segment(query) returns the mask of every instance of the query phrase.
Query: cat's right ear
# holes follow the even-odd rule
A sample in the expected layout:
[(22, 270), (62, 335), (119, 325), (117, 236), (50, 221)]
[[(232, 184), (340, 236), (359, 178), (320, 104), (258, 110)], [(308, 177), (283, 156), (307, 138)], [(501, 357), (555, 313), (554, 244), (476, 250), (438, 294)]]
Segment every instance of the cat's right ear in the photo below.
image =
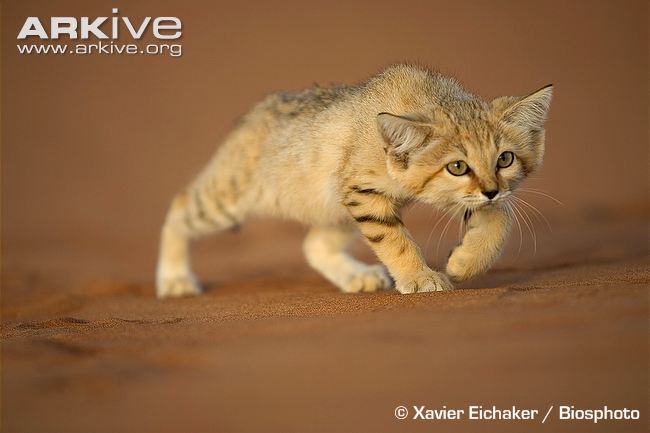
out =
[(399, 158), (408, 158), (409, 153), (419, 148), (424, 144), (431, 133), (431, 126), (428, 124), (414, 117), (406, 116), (400, 116), (384, 112), (377, 115), (377, 122), (378, 128), (384, 142), (384, 148), (387, 153)]
[(525, 97), (521, 98), (506, 97), (498, 98), (492, 101), (492, 106), (501, 112), (501, 117), (504, 122), (528, 129), (533, 130), (539, 130), (543, 129), (548, 113), (553, 92), (553, 85), (548, 85), (540, 89)]

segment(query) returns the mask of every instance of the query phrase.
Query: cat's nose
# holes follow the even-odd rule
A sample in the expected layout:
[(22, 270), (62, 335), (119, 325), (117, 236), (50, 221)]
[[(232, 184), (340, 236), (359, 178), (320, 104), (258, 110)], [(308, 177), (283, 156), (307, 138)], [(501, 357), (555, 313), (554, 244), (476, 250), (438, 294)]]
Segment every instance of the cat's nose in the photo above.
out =
[(491, 200), (497, 195), (499, 191), (497, 190), (492, 190), (490, 191), (482, 191), (482, 194)]

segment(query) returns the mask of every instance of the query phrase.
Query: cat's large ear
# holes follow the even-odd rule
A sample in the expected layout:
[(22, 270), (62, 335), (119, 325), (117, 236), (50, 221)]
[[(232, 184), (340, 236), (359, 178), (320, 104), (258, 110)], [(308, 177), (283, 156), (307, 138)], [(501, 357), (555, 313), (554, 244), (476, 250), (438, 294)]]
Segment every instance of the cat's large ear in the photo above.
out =
[(377, 115), (377, 123), (379, 131), (384, 141), (385, 148), (387, 152), (395, 156), (402, 157), (407, 157), (409, 153), (423, 145), (431, 133), (431, 126), (415, 116), (400, 116), (384, 112)]
[(542, 130), (546, 120), (552, 97), (553, 89), (553, 85), (548, 85), (523, 98), (518, 98), (504, 97), (495, 99), (492, 103), (493, 107), (501, 112), (501, 117), (504, 122), (531, 130)]

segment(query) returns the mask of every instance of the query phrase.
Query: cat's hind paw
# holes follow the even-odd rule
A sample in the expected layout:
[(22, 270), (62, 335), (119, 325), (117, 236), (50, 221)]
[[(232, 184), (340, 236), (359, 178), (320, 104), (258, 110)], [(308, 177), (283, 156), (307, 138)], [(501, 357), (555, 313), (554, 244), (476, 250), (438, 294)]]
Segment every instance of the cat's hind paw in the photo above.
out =
[(201, 295), (202, 290), (195, 277), (191, 275), (176, 276), (174, 277), (161, 278), (157, 281), (156, 294), (159, 299), (167, 298), (174, 298)]

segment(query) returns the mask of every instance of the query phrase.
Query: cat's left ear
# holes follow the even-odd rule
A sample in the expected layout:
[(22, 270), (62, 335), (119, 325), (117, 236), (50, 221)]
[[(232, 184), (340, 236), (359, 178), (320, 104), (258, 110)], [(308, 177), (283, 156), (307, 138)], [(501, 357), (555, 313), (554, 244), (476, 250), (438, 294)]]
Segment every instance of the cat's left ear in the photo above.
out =
[(531, 130), (539, 130), (543, 129), (548, 113), (552, 97), (553, 89), (553, 85), (548, 85), (522, 98), (501, 97), (492, 101), (492, 106), (501, 112), (501, 118), (504, 122)]
[(377, 123), (379, 131), (383, 139), (386, 152), (396, 157), (407, 158), (409, 153), (419, 148), (424, 144), (431, 133), (431, 125), (420, 119), (414, 116), (400, 116), (384, 112), (377, 115)]

